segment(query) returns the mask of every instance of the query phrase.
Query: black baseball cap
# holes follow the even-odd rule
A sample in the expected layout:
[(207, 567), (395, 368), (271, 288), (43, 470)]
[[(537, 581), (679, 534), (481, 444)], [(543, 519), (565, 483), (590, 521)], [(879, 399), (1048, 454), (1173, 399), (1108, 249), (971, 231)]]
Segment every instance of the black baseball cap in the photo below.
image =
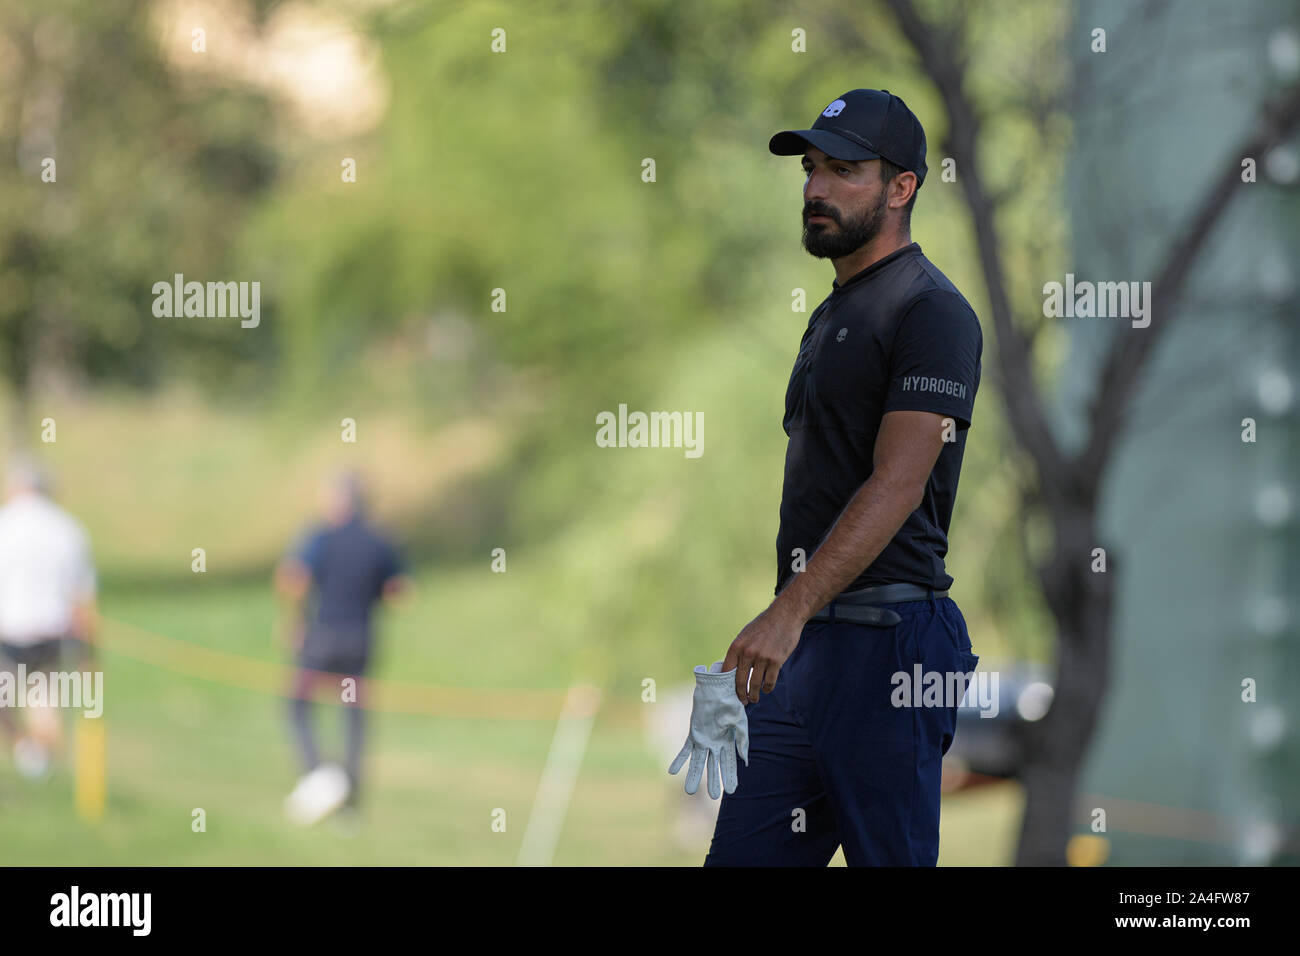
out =
[(922, 125), (902, 99), (886, 90), (854, 89), (833, 100), (822, 112), (810, 129), (781, 131), (770, 138), (769, 151), (776, 155), (802, 155), (809, 144), (835, 158), (853, 161), (882, 158), (916, 175), (919, 187), (926, 175), (926, 141)]

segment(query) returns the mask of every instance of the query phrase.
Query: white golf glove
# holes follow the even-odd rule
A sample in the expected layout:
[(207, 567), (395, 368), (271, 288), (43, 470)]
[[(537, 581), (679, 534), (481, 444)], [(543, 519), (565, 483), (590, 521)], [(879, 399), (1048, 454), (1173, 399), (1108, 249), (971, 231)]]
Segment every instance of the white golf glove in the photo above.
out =
[(747, 717), (743, 702), (736, 696), (735, 669), (721, 673), (722, 662), (715, 662), (706, 670), (702, 664), (695, 667), (696, 685), (694, 693), (689, 735), (684, 746), (669, 768), (669, 773), (675, 775), (689, 756), (690, 764), (685, 783), (685, 793), (695, 795), (707, 760), (708, 776), (708, 792), (711, 798), (719, 799), (722, 791), (719, 775), (727, 793), (735, 793), (738, 780), (736, 753), (748, 764), (748, 732)]

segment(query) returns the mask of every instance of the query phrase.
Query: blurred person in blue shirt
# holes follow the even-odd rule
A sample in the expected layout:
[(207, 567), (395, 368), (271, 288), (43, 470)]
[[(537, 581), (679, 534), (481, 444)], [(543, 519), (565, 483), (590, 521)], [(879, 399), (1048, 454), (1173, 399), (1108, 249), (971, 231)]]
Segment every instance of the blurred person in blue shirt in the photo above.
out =
[[(285, 806), (291, 817), (302, 823), (313, 823), (345, 802), (355, 810), (359, 788), (364, 725), (364, 677), (371, 660), (373, 643), (372, 608), (382, 599), (392, 600), (409, 591), (412, 583), (397, 547), (366, 520), (361, 477), (350, 470), (334, 476), (322, 488), (324, 523), (310, 528), (275, 569), (275, 586), (291, 607), (291, 639), (298, 664), (290, 696), (292, 725), (305, 775)], [(311, 700), (318, 681), (337, 684), (346, 719), (346, 781), (335, 764), (322, 764), (310, 718)]]

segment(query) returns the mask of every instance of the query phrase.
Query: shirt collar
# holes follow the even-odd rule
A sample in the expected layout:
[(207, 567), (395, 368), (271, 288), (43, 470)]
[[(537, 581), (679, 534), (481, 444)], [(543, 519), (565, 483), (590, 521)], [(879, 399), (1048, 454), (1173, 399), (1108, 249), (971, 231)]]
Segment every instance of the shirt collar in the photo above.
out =
[(840, 292), (846, 288), (859, 282), (866, 277), (874, 273), (889, 263), (905, 255), (914, 252), (921, 252), (921, 247), (914, 241), (909, 244), (896, 250), (871, 264), (852, 276), (841, 285), (837, 280), (833, 280), (832, 287), (832, 293)]

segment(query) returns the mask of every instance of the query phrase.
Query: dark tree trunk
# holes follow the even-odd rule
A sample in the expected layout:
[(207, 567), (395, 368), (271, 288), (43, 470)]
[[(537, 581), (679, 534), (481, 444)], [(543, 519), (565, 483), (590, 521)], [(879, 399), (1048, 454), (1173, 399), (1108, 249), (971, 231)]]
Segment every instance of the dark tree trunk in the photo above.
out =
[(1029, 726), (1023, 783), (1026, 801), (1015, 865), (1064, 865), (1066, 844), (1078, 816), (1074, 801), (1084, 760), (1095, 731), (1108, 683), (1111, 653), (1114, 556), (1106, 552), (1106, 571), (1093, 571), (1092, 550), (1099, 546), (1095, 532), (1096, 503), (1087, 501), (1073, 505), (1056, 523), (1056, 541), (1050, 561), (1038, 570), (1045, 599), (1058, 625), (1057, 655), (1052, 705), (1045, 717)]

